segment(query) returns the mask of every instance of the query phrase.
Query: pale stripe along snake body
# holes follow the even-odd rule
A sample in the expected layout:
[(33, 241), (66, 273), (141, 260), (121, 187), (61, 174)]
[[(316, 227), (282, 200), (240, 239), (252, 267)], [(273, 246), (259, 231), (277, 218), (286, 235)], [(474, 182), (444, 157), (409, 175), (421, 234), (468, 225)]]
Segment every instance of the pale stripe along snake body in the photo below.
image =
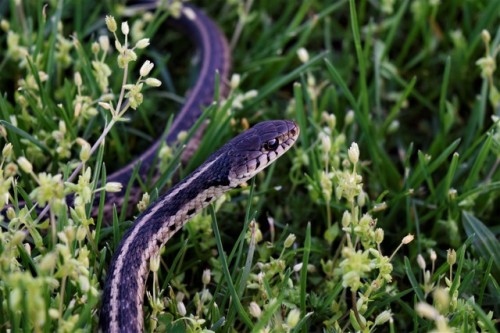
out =
[[(105, 332), (141, 332), (144, 328), (144, 320), (142, 310), (144, 292), (148, 271), (148, 261), (153, 255), (157, 255), (160, 249), (190, 218), (227, 191), (248, 180), (282, 155), (294, 144), (299, 134), (299, 128), (295, 122), (284, 120), (262, 122), (234, 138), (214, 153), (196, 170), (164, 194), (141, 214), (137, 218), (131, 228), (127, 231), (115, 252), (108, 270), (102, 298), (102, 305), (100, 313), (100, 327)], [(202, 64), (198, 80), (190, 96), (174, 122), (167, 139), (168, 143), (174, 142), (180, 130), (190, 129), (201, 113), (202, 107), (211, 103), (214, 90), (214, 78), (218, 70), (222, 79), (227, 79), (229, 71), (229, 53), (226, 40), (212, 21), (200, 11), (192, 6), (184, 5), (181, 17), (176, 21), (194, 40), (202, 56)], [(160, 142), (158, 142), (139, 158), (142, 162), (141, 174), (147, 172), (152, 163)], [(135, 162), (110, 176), (108, 180), (121, 182), (126, 184), (129, 180)]]

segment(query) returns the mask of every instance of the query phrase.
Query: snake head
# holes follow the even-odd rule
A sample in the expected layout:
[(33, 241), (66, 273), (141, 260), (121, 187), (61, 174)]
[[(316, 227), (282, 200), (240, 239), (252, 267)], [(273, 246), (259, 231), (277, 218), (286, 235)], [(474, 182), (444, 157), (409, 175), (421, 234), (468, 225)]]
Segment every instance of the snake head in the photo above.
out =
[(248, 180), (272, 163), (292, 147), (298, 137), (300, 130), (298, 126), (294, 121), (284, 120), (273, 120), (259, 123), (236, 137), (227, 144), (227, 157), (230, 161), (231, 166), (228, 173), (229, 185), (235, 187)]

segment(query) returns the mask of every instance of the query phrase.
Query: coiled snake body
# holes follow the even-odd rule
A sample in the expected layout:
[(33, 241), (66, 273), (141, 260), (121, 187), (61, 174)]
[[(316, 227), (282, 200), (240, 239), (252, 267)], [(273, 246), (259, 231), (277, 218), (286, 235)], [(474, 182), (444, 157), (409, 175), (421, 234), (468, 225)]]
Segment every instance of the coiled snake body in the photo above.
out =
[[(127, 231), (115, 252), (108, 270), (102, 298), (102, 305), (100, 313), (100, 327), (105, 332), (142, 332), (144, 319), (142, 312), (145, 284), (148, 272), (148, 260), (159, 252), (160, 248), (193, 216), (228, 190), (248, 180), (283, 154), (293, 145), (299, 134), (299, 129), (295, 122), (284, 120), (262, 122), (236, 137), (210, 156), (200, 167), (164, 194), (138, 217), (131, 228)], [(216, 71), (219, 71), (222, 80), (228, 80), (230, 57), (226, 40), (212, 21), (194, 6), (184, 5), (181, 17), (175, 22), (192, 37), (201, 55), (202, 63), (198, 80), (181, 111), (177, 116), (166, 139), (167, 143), (173, 143), (180, 131), (189, 129), (200, 115), (202, 108), (212, 102)], [(150, 167), (160, 143), (158, 140), (152, 147), (138, 158), (142, 162), (139, 174), (146, 174)], [(124, 184), (128, 183), (132, 169), (137, 160), (111, 175), (107, 181), (118, 181)], [(138, 6), (152, 8), (157, 5), (153, 2), (143, 1)], [(120, 194), (112, 198), (115, 203), (122, 198)]]

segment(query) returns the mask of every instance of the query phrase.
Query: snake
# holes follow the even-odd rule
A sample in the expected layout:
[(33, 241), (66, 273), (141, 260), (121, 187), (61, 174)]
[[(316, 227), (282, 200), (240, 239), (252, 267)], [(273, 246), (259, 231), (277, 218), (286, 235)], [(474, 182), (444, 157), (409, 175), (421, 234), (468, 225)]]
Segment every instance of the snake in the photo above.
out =
[[(136, 218), (131, 227), (127, 230), (115, 251), (108, 269), (102, 295), (99, 323), (100, 329), (104, 332), (142, 332), (144, 328), (144, 317), (142, 308), (150, 258), (157, 255), (166, 242), (194, 216), (225, 193), (243, 184), (276, 160), (292, 147), (298, 138), (300, 130), (298, 125), (292, 120), (269, 120), (258, 123), (229, 141), (211, 155), (194, 171), (163, 194)], [(204, 107), (212, 103), (213, 99), (216, 71), (224, 80), (228, 77), (230, 65), (230, 54), (226, 39), (215, 23), (199, 9), (192, 5), (184, 4), (180, 16), (174, 19), (173, 24), (187, 33), (193, 41), (201, 55), (202, 63), (196, 84), (173, 123), (165, 140), (167, 144), (175, 141), (179, 132), (190, 128), (200, 116)], [(155, 155), (161, 143), (160, 139), (138, 158), (141, 163), (139, 174), (145, 173), (152, 166)], [(129, 181), (134, 167), (138, 160), (111, 175), (108, 180), (125, 183)], [(143, 7), (154, 8), (155, 3), (142, 1)], [(223, 88), (223, 94), (227, 93), (227, 88)]]

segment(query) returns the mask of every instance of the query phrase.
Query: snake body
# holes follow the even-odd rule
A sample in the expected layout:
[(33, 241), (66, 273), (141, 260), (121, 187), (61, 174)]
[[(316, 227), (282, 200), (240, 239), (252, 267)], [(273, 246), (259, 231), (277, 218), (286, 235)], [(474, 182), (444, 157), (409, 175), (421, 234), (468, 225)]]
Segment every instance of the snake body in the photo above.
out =
[[(148, 263), (151, 257), (157, 255), (161, 247), (192, 217), (227, 191), (248, 180), (282, 155), (293, 145), (300, 133), (296, 122), (284, 120), (262, 122), (234, 138), (214, 153), (196, 170), (164, 194), (137, 218), (131, 228), (127, 231), (115, 252), (108, 270), (102, 297), (102, 305), (100, 313), (100, 327), (105, 332), (142, 332), (144, 327), (142, 308), (146, 280), (148, 273)], [(175, 142), (180, 131), (187, 130), (193, 125), (200, 115), (203, 107), (210, 104), (213, 100), (215, 77), (217, 70), (222, 79), (226, 80), (229, 73), (230, 55), (226, 40), (215, 24), (210, 19), (194, 6), (184, 5), (181, 16), (174, 23), (188, 33), (194, 41), (201, 55), (202, 63), (198, 80), (186, 102), (174, 121), (166, 140), (168, 144)], [(141, 162), (140, 174), (148, 173), (161, 142), (157, 142), (138, 158)], [(116, 181), (126, 184), (130, 179), (133, 168), (138, 161), (133, 162), (110, 176), (107, 181)], [(154, 2), (142, 1), (138, 6), (151, 8), (155, 6)], [(120, 193), (113, 198), (120, 200), (123, 194)], [(227, 89), (223, 84), (222, 93)]]
[(278, 120), (259, 123), (247, 131), (234, 138), (213, 154), (196, 170), (162, 196), (136, 219), (133, 226), (129, 229), (115, 252), (104, 289), (100, 323), (104, 332), (141, 332), (143, 328), (142, 308), (145, 284), (148, 271), (148, 260), (159, 252), (160, 248), (193, 216), (228, 190), (248, 180), (283, 154), (293, 145), (299, 133), (299, 127), (292, 121)]

